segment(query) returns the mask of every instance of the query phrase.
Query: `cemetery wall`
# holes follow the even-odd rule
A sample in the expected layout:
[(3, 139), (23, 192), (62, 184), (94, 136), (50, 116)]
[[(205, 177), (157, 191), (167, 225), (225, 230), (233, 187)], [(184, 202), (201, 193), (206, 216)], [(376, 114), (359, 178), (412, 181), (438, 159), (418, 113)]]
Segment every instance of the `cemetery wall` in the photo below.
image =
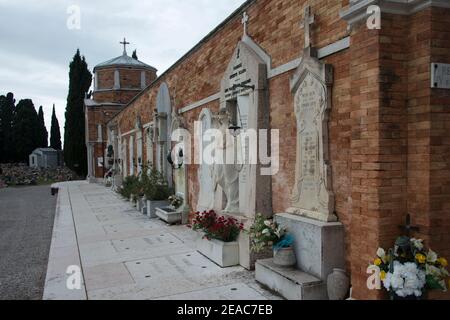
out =
[[(382, 298), (382, 292), (367, 290), (367, 268), (379, 246), (390, 247), (400, 232), (399, 227), (408, 213), (412, 215), (413, 223), (421, 226), (420, 236), (430, 241), (430, 245), (442, 255), (450, 257), (450, 171), (449, 167), (450, 143), (447, 132), (450, 127), (450, 95), (448, 90), (430, 89), (430, 62), (450, 62), (450, 9), (426, 9), (410, 16), (383, 15), (383, 29), (369, 31), (364, 24), (357, 25), (349, 32), (345, 21), (340, 19), (339, 12), (349, 1), (308, 1), (317, 20), (312, 29), (312, 42), (315, 47), (321, 48), (347, 36), (351, 36), (350, 48), (325, 58), (325, 62), (334, 66), (334, 78), (329, 126), (329, 143), (333, 189), (336, 201), (336, 212), (345, 229), (346, 261), (351, 275), (355, 299)], [(134, 130), (136, 117), (140, 115), (143, 125), (152, 121), (159, 87), (164, 82), (168, 85), (173, 109), (177, 110), (220, 92), (220, 83), (235, 48), (242, 35), (241, 17), (244, 10), (249, 16), (248, 34), (272, 59), (273, 69), (300, 57), (303, 46), (303, 30), (298, 26), (303, 17), (304, 0), (262, 0), (251, 1), (192, 50), (132, 101), (114, 120), (118, 123), (122, 134)], [(271, 78), (269, 82), (270, 125), (272, 129), (280, 129), (280, 172), (272, 178), (272, 203), (275, 214), (289, 208), (296, 156), (296, 122), (293, 107), (293, 97), (289, 89), (290, 71)], [(216, 100), (182, 114), (188, 129), (193, 133), (193, 122), (197, 120), (202, 109), (209, 108), (214, 113), (220, 106)], [(189, 202), (194, 209), (199, 191), (196, 165), (188, 167)]]

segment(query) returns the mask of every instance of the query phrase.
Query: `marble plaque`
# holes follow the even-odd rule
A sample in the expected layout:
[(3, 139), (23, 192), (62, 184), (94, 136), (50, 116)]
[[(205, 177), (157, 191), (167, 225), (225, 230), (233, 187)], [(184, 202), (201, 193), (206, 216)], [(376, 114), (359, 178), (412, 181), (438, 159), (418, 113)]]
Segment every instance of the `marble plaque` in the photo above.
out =
[(446, 89), (450, 89), (450, 64), (438, 63), (433, 63), (431, 67), (431, 87), (433, 88)]
[(292, 204), (288, 212), (327, 222), (338, 220), (334, 214), (334, 197), (331, 189), (331, 178), (328, 165), (328, 117), (327, 113), (330, 107), (329, 94), (330, 72), (324, 64), (312, 57), (306, 57), (300, 66), (291, 83), (294, 96), (294, 109), (297, 121), (296, 157), (295, 178), (292, 194)]

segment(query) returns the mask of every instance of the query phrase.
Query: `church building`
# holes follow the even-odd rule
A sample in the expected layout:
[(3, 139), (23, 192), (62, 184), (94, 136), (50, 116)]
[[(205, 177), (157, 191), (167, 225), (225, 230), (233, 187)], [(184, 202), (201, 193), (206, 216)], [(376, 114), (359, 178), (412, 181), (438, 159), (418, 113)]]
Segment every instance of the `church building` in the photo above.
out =
[[(323, 283), (334, 268), (344, 269), (350, 275), (353, 299), (383, 299), (383, 293), (367, 287), (367, 269), (379, 247), (390, 248), (397, 237), (411, 229), (414, 237), (424, 239), (429, 246), (446, 258), (450, 257), (450, 45), (450, 2), (446, 0), (248, 0), (166, 71), (158, 76), (156, 68), (128, 56), (124, 39), (124, 54), (94, 67), (94, 95), (85, 102), (89, 181), (101, 182), (110, 169), (114, 169), (115, 181), (141, 173), (144, 167), (151, 166), (159, 170), (184, 201), (182, 209), (187, 221), (195, 211), (212, 210), (235, 217), (248, 228), (258, 213), (278, 219), (294, 236), (299, 269), (318, 280), (316, 292), (303, 292), (303, 298), (323, 298)], [(173, 133), (182, 128), (203, 145), (205, 132), (209, 129), (244, 132), (251, 129), (258, 133), (258, 161), (252, 163), (215, 165), (186, 160), (175, 167), (168, 160), (174, 145)], [(239, 241), (240, 264), (247, 269), (254, 269), (257, 258), (251, 251), (248, 236), (242, 235)], [(174, 156), (195, 158), (197, 143), (192, 143)], [(269, 266), (256, 263), (257, 271), (273, 272)], [(406, 222), (409, 216), (414, 229)]]

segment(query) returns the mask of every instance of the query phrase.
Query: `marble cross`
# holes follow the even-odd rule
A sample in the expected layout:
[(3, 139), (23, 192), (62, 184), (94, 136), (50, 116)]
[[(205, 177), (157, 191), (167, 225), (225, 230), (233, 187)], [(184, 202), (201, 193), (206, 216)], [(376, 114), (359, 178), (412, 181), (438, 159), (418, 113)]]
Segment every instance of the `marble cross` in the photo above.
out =
[(304, 18), (302, 22), (301, 23), (301, 28), (304, 28), (305, 39), (304, 43), (304, 47), (305, 49), (310, 47), (311, 45), (311, 29), (310, 25), (312, 25), (315, 21), (315, 16), (311, 14), (311, 10), (310, 6), (306, 6), (304, 10)]
[(244, 27), (244, 35), (247, 35), (247, 26), (249, 19), (249, 15), (248, 17), (247, 12), (244, 12), (243, 15), (242, 21), (241, 21)]
[(121, 41), (120, 44), (122, 44), (124, 47), (124, 55), (126, 55), (126, 45), (131, 44), (125, 40), (127, 39), (125, 37), (122, 43)]

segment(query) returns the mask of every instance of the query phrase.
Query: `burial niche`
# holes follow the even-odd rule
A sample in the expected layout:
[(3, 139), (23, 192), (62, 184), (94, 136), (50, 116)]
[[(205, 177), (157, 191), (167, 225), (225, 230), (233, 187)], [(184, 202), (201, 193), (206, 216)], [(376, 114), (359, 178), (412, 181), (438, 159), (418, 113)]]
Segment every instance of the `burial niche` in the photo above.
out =
[(220, 112), (225, 114), (218, 122), (219, 127), (222, 131), (232, 135), (232, 147), (225, 144), (222, 148), (233, 153), (231, 157), (226, 156), (226, 162), (221, 166), (216, 166), (214, 174), (217, 183), (226, 191), (222, 203), (225, 213), (230, 213), (251, 218), (258, 212), (268, 216), (272, 216), (270, 190), (270, 176), (261, 175), (257, 152), (259, 141), (258, 137), (259, 129), (269, 129), (269, 114), (267, 84), (267, 65), (262, 57), (252, 49), (257, 46), (247, 35), (243, 41), (239, 42), (233, 54), (221, 83)]
[(169, 187), (173, 185), (172, 171), (167, 161), (167, 156), (171, 147), (171, 138), (169, 134), (172, 120), (172, 109), (169, 89), (166, 83), (162, 83), (158, 91), (156, 107), (157, 107), (155, 118), (156, 134), (156, 141), (157, 145), (156, 149), (156, 169), (162, 173), (166, 177)]
[(204, 154), (206, 149), (211, 142), (212, 139), (207, 135), (211, 133), (212, 125), (212, 112), (208, 109), (203, 109), (199, 117), (200, 128), (199, 133), (199, 140), (201, 163), (198, 169), (199, 191), (197, 206), (197, 211), (201, 212), (207, 210), (212, 210), (215, 206), (215, 201), (213, 172), (213, 166), (204, 159)]
[(315, 50), (308, 45), (304, 51), (301, 63), (295, 72), (291, 80), (291, 91), (294, 96), (294, 109), (297, 121), (295, 180), (291, 199), (292, 203), (287, 212), (326, 222), (334, 222), (338, 219), (334, 214), (334, 197), (331, 187), (331, 175), (328, 157), (328, 114), (331, 107), (331, 88), (333, 80), (333, 71), (332, 66), (323, 63), (317, 59)]

